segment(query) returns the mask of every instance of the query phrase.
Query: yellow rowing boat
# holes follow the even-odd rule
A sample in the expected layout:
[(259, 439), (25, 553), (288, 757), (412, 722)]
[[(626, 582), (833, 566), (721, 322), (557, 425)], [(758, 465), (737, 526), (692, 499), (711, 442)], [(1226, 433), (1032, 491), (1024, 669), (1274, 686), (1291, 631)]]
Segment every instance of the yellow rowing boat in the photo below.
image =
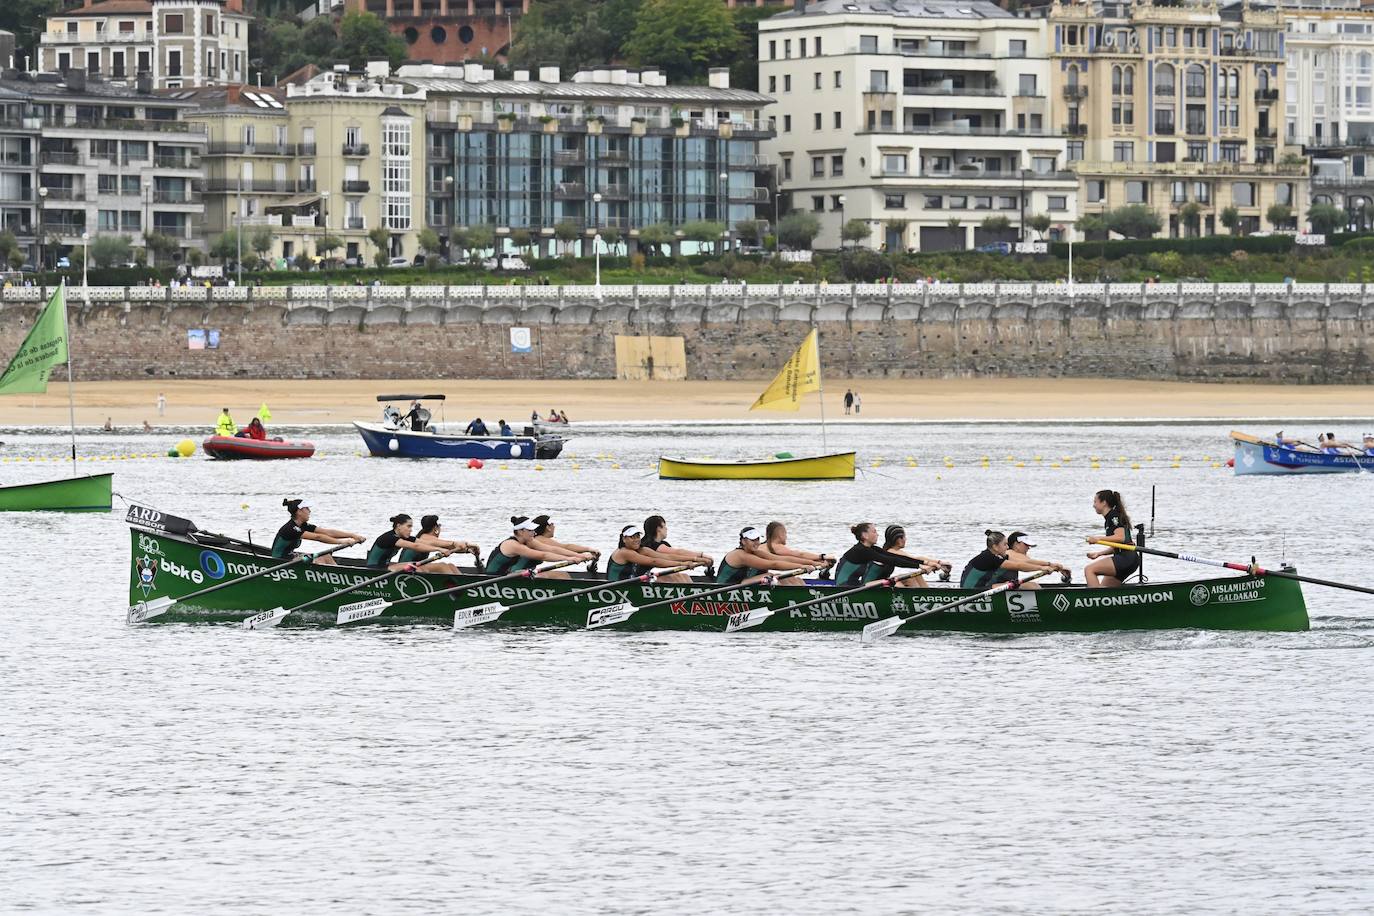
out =
[(781, 480), (853, 479), (855, 475), (855, 451), (810, 457), (731, 462), (699, 461), (679, 458), (659, 457), (659, 478), (666, 479), (707, 480), (718, 479)]

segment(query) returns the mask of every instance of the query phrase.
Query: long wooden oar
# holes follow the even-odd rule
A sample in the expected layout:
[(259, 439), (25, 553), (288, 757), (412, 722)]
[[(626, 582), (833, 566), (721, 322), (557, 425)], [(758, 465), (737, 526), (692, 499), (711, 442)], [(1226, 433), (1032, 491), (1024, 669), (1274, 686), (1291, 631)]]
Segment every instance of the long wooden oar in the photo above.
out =
[[(695, 600), (743, 588), (741, 584), (735, 583), (726, 586), (640, 605), (627, 602), (595, 608), (589, 611), (586, 625), (587, 629), (601, 628), (623, 622), (639, 611), (670, 604), (678, 601)], [(828, 568), (829, 563), (816, 566), (781, 572), (774, 571), (767, 574), (764, 579), (757, 583), (760, 587), (768, 588), (776, 584), (778, 579), (802, 575)]]
[(830, 601), (870, 589), (881, 587), (889, 587), (903, 580), (923, 574), (921, 570), (917, 569), (905, 573), (885, 578), (872, 580), (856, 587), (774, 609), (765, 607), (746, 610), (730, 616), (728, 620), (725, 632), (729, 633), (758, 626), (773, 615), (816, 604)]
[(559, 593), (510, 606), (495, 602), (470, 608), (459, 609), (454, 613), (453, 630), (464, 629), (495, 621), (508, 612), (552, 601), (572, 598), (609, 588), (622, 588), (636, 584), (652, 582), (659, 576), (684, 571), (704, 564), (699, 563), (679, 566), (651, 572), (623, 580), (604, 581), (590, 587), (563, 593)]
[(388, 607), (456, 593), (483, 586), (521, 578), (531, 578), (537, 574), (589, 561), (583, 560), (569, 559), (494, 577), (481, 578), (475, 581), (425, 594), (400, 598), (394, 601), (378, 598), (340, 606), (335, 624), (339, 625), (377, 617)]
[(904, 616), (899, 614), (867, 625), (862, 629), (861, 640), (863, 645), (869, 645), (881, 638), (888, 636), (907, 623), (931, 615), (943, 612), (987, 598), (1000, 592), (1018, 588), (1022, 584), (1049, 574), (1053, 570), (1039, 570), (1021, 579), (1006, 581), (970, 596), (913, 614)]
[(1106, 540), (1095, 540), (1094, 543), (1119, 549), (1160, 556), (1198, 564), (1234, 570), (1248, 573), (1254, 576), (1270, 576), (1289, 579), (1300, 582), (1369, 594), (1374, 594), (1374, 588), (1344, 583), (1301, 575), (1287, 571), (1267, 569), (1254, 564), (1235, 563), (1215, 560), (1135, 545), (1118, 543)]
[(216, 584), (176, 598), (164, 596), (130, 606), (125, 621), (130, 624), (137, 624), (164, 614), (177, 604), (300, 564), (312, 562), (315, 558), (331, 554), (351, 546), (358, 542), (348, 541), (316, 553), (300, 555), (284, 563), (261, 570), (229, 581)]
[(390, 571), (288, 609), (280, 606), (257, 614), (245, 619), (242, 624), (245, 629), (254, 630), (276, 627), (284, 618), (291, 614), (328, 601), (339, 596), (383, 581), (445, 557), (448, 553), (441, 553), (431, 557), (414, 563), (403, 569)]

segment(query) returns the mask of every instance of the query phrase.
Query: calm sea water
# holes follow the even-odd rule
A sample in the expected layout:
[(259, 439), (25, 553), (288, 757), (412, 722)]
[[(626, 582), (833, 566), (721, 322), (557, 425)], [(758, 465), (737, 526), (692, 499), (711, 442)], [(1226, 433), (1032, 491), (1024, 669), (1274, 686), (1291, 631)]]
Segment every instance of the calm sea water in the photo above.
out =
[[(128, 541), (120, 510), (108, 516), (5, 516), (0, 692), (0, 911), (120, 913), (1081, 913), (1352, 913), (1374, 908), (1373, 607), (1356, 594), (1307, 588), (1314, 630), (1303, 634), (1139, 633), (1011, 638), (927, 635), (860, 648), (857, 638), (768, 635), (452, 632), (435, 628), (247, 633), (229, 626), (126, 626)], [(1120, 488), (1137, 521), (1147, 521), (1155, 485), (1155, 545), (1225, 559), (1293, 562), (1310, 574), (1374, 584), (1366, 545), (1374, 478), (1238, 479), (1209, 465), (1227, 456), (1224, 426), (925, 426), (873, 425), (831, 428), (830, 446), (858, 447), (866, 471), (855, 483), (661, 483), (649, 468), (658, 453), (736, 457), (815, 447), (804, 427), (583, 427), (562, 460), (468, 471), (457, 463), (363, 460), (351, 433), (311, 429), (322, 458), (267, 465), (141, 459), (112, 462), (118, 492), (224, 531), (270, 541), (285, 496), (306, 496), (321, 524), (378, 534), (395, 511), (442, 513), (448, 534), (495, 543), (513, 512), (552, 511), (567, 539), (608, 548), (620, 526), (661, 510), (674, 542), (720, 553), (744, 524), (786, 519), (795, 545), (838, 551), (853, 521), (906, 524), (919, 549), (961, 564), (979, 549), (984, 527), (1030, 530), (1042, 556), (1082, 565), (1093, 489)], [(100, 455), (164, 451), (179, 436), (84, 436), (82, 450)], [(3, 456), (59, 455), (61, 435), (5, 431)], [(5, 483), (60, 473), (60, 465), (0, 463)], [(1206, 575), (1207, 569), (1154, 560), (1146, 568), (1155, 579)]]

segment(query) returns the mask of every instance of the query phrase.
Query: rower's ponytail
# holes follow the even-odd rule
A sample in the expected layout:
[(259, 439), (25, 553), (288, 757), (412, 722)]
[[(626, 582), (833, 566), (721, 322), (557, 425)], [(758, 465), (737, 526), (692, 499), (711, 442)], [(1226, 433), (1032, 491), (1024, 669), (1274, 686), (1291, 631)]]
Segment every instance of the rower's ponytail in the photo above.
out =
[(989, 549), (1001, 543), (1006, 540), (1006, 535), (1002, 532), (990, 529), (985, 529), (986, 545)]
[(294, 499), (283, 499), (282, 504), (291, 516), (294, 516), (299, 509), (302, 502), (302, 500), (298, 498)]
[(408, 514), (401, 513), (394, 516), (389, 520), (393, 527), (403, 524), (412, 520)]
[(851, 526), (851, 533), (856, 539), (860, 539), (867, 530), (873, 527), (871, 522), (866, 522)]
[(422, 516), (420, 534), (428, 534), (438, 529), (439, 525), (439, 516), (431, 514), (431, 515)]
[(1101, 500), (1111, 508), (1117, 510), (1120, 514), (1122, 526), (1129, 532), (1131, 528), (1129, 513), (1119, 491), (1104, 489), (1098, 491), (1095, 495), (1097, 499)]

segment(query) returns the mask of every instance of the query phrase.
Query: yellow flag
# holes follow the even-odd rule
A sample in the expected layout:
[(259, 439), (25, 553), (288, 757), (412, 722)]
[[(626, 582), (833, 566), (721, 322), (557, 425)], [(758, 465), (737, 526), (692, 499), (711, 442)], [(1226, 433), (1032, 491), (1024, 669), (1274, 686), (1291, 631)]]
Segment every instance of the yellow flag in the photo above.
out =
[(768, 387), (759, 397), (750, 409), (764, 409), (798, 411), (802, 394), (820, 390), (820, 367), (817, 330), (813, 329)]

